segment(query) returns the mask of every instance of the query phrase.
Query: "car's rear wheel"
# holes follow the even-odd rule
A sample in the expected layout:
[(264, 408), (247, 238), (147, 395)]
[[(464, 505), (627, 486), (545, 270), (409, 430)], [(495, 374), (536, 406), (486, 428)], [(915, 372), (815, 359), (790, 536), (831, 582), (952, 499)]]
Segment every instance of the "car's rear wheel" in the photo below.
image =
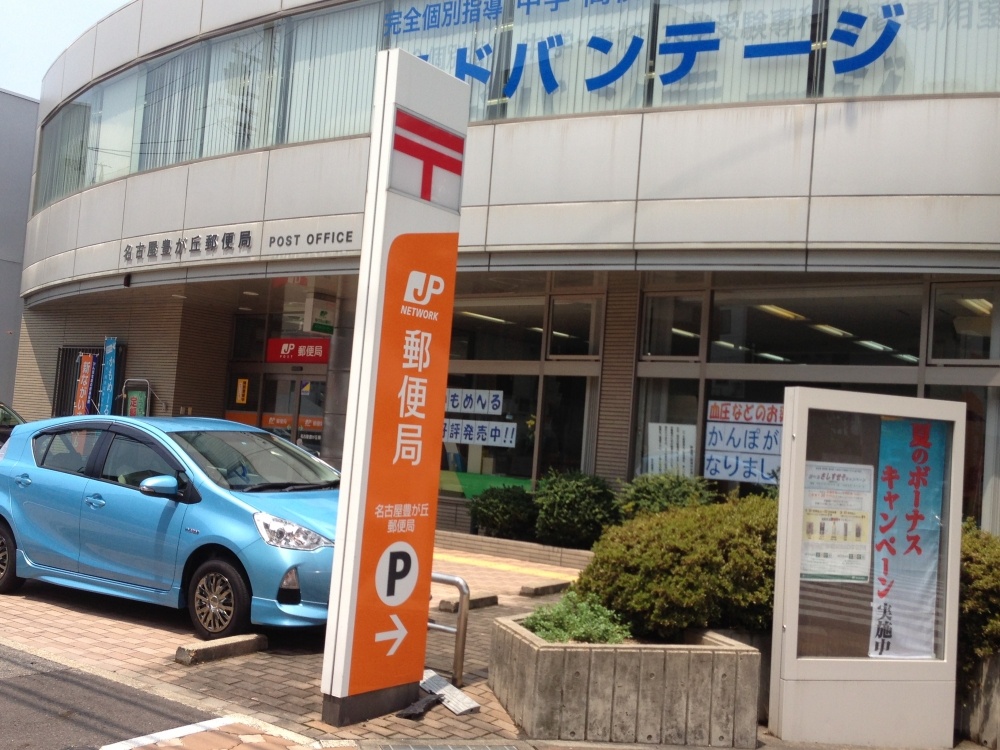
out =
[(203, 639), (216, 639), (241, 634), (248, 629), (250, 621), (250, 600), (249, 587), (242, 573), (226, 560), (212, 559), (201, 564), (194, 573), (188, 588), (188, 609), (195, 632)]
[(0, 595), (12, 592), (19, 588), (24, 583), (24, 579), (15, 576), (16, 564), (16, 544), (12, 532), (4, 523), (0, 523)]

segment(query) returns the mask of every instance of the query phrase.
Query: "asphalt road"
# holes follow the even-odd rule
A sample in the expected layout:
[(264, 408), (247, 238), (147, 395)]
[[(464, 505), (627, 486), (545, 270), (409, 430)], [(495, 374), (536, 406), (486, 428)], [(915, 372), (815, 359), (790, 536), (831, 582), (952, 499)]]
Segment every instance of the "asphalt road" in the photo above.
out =
[(0, 750), (93, 750), (105, 745), (210, 719), (215, 716), (159, 697), (0, 645)]

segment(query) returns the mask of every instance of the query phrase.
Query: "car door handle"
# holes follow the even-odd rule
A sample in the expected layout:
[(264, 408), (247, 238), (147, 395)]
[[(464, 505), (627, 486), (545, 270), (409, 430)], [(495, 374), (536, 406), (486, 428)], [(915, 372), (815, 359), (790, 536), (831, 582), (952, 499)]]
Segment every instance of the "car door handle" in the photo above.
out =
[(26, 474), (22, 474), (14, 478), (15, 483), (21, 488), (25, 488), (31, 485), (31, 481), (30, 477)]
[(91, 507), (96, 509), (102, 507), (107, 503), (103, 499), (99, 494), (97, 494), (90, 496), (85, 497), (85, 503)]

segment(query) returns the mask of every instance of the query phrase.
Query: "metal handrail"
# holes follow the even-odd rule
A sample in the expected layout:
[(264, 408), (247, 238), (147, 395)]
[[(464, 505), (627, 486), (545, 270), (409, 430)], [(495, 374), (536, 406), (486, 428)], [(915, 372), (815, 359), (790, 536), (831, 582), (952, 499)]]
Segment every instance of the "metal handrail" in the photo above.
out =
[(470, 605), (470, 590), (466, 581), (462, 577), (446, 574), (432, 572), (432, 582), (455, 586), (459, 592), (459, 608), (456, 626), (449, 626), (430, 621), (428, 625), (428, 629), (455, 634), (455, 648), (453, 660), (452, 684), (459, 688), (463, 686), (464, 662), (468, 617)]

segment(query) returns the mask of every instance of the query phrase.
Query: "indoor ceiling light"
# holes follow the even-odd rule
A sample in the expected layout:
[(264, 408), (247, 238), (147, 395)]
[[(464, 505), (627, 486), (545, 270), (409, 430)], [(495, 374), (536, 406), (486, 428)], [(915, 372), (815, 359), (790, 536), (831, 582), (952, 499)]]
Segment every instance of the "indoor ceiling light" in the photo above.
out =
[(897, 353), (892, 356), (898, 359), (911, 363), (919, 363), (919, 358), (911, 354)]
[(850, 333), (836, 327), (825, 324), (815, 324), (810, 326), (814, 329), (832, 336), (839, 337), (844, 337), (849, 338), (854, 336)]
[(758, 309), (780, 318), (793, 321), (800, 321), (807, 320), (806, 317), (794, 312), (778, 306), (769, 304), (764, 304), (754, 306)]
[(732, 343), (720, 340), (716, 340), (711, 343), (727, 348), (732, 349), (736, 349), (736, 346)]
[(854, 342), (859, 345), (880, 352), (889, 352), (893, 351), (892, 347), (887, 346), (870, 340), (861, 340)]
[(778, 362), (787, 362), (788, 360), (780, 356), (767, 353), (757, 353), (756, 356), (766, 359)]
[(972, 311), (985, 316), (990, 316), (992, 312), (993, 307), (992, 303), (988, 300), (980, 298), (959, 298), (957, 301), (963, 306)]
[(501, 324), (509, 324), (509, 321), (502, 319), (477, 313), (466, 311), (460, 311), (462, 315), (473, 318)]
[(186, 295), (177, 293), (175, 293), (171, 295), (172, 298), (181, 299), (187, 299)]
[(252, 311), (252, 308), (244, 306), (239, 306), (237, 309), (244, 312)]
[(244, 295), (254, 297), (259, 296), (259, 293), (254, 291), (246, 290), (241, 293)]
[(671, 330), (673, 334), (684, 337), (696, 339), (700, 337), (699, 335), (685, 330), (676, 328), (672, 328)]

